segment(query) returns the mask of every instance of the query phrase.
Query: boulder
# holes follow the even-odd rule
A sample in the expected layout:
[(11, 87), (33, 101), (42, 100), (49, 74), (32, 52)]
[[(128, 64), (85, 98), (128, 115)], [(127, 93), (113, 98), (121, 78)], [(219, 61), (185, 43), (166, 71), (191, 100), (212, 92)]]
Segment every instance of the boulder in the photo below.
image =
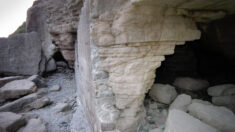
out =
[(28, 80), (15, 80), (17, 81), (13, 81), (6, 84), (1, 88), (0, 89), (0, 99), (4, 99), (19, 98), (21, 96), (35, 92), (37, 89), (36, 84)]
[[(234, 90), (235, 92), (235, 85), (233, 84), (224, 84), (222, 85), (218, 85), (211, 87), (208, 88), (207, 91), (210, 96), (217, 97), (215, 96), (230, 95), (235, 94)], [(228, 92), (225, 92), (226, 91)]]
[(14, 132), (16, 131), (25, 124), (25, 120), (21, 117), (23, 116), (10, 112), (0, 112), (0, 131), (3, 132)]
[(8, 77), (0, 78), (0, 88), (6, 84), (7, 83), (15, 80), (19, 80), (25, 78), (22, 76), (12, 76)]
[(192, 100), (191, 96), (184, 94), (182, 94), (178, 96), (177, 97), (170, 106), (169, 110), (170, 109), (171, 110), (172, 109), (176, 109), (181, 110), (186, 112), (187, 111), (187, 107), (190, 103), (191, 105)]
[(174, 87), (170, 85), (166, 84), (168, 85), (162, 84), (154, 84), (150, 90), (149, 93), (150, 97), (154, 100), (165, 104), (169, 104), (176, 98), (177, 94), (177, 93)]
[(0, 112), (4, 111), (4, 112), (8, 111), (17, 112), (24, 111), (23, 108), (34, 101), (40, 97), (35, 93), (28, 95), (14, 101), (6, 104), (0, 107)]
[(25, 128), (24, 127), (23, 132), (47, 132), (47, 130), (46, 126), (43, 122), (42, 120), (38, 119), (30, 119), (27, 124)]
[(180, 89), (186, 90), (193, 91), (201, 90), (206, 88), (209, 87), (209, 82), (205, 80), (191, 78), (189, 77), (180, 77), (176, 78), (173, 84), (176, 87)]
[(199, 103), (207, 105), (212, 105), (212, 103), (211, 102), (198, 99), (194, 99), (193, 98), (192, 103)]
[(62, 61), (58, 61), (57, 63), (56, 61), (56, 66), (59, 67), (67, 68), (69, 66), (65, 63), (67, 62)]
[(218, 97), (212, 97), (212, 103), (219, 106), (225, 106), (229, 108), (234, 112), (235, 112), (235, 96), (220, 96)]
[(166, 123), (166, 127), (164, 131), (165, 132), (219, 132), (219, 131), (212, 127), (204, 123), (190, 115), (180, 110), (172, 109), (174, 110), (170, 110)]
[(46, 68), (46, 72), (48, 72), (55, 71), (57, 67), (56, 68), (56, 63), (54, 59), (52, 57), (47, 63)]
[(42, 51), (41, 53), (42, 47), (41, 42), (36, 32), (32, 32), (30, 33), (24, 33), (15, 35), (12, 37), (8, 38), (0, 39), (0, 73), (5, 74), (30, 75), (41, 73), (44, 71), (43, 65), (40, 65), (42, 58)]
[(191, 103), (193, 104), (189, 105), (188, 110), (190, 114), (199, 119), (207, 124), (208, 124), (224, 132), (234, 132), (235, 128), (235, 124), (234, 126), (235, 120), (235, 116), (233, 112), (228, 109), (224, 107), (219, 107), (211, 105), (207, 105), (200, 103)]

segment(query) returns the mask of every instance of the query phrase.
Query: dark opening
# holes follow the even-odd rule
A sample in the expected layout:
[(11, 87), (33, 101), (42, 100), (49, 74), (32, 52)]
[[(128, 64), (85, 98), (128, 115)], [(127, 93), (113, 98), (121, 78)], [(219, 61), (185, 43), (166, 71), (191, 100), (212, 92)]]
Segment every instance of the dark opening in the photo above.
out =
[(165, 83), (172, 84), (176, 77), (184, 76), (196, 78), (200, 78), (209, 81), (211, 86), (219, 84), (231, 83), (235, 83), (235, 24), (234, 26), (235, 20), (235, 15), (219, 20), (213, 22), (208, 24), (198, 24), (198, 27), (202, 30), (202, 35), (201, 39), (193, 42), (188, 42), (184, 45), (180, 46), (176, 46), (174, 55), (166, 56), (166, 60), (163, 62), (161, 67), (157, 70), (155, 83)]

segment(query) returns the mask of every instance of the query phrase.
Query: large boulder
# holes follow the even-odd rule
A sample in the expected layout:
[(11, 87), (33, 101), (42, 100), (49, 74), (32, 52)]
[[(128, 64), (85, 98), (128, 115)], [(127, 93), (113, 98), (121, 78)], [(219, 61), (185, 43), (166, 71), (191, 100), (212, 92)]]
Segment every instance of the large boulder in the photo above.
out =
[(31, 75), (41, 73), (45, 70), (44, 69), (45, 65), (41, 65), (42, 56), (43, 56), (41, 51), (42, 51), (41, 41), (40, 40), (37, 33), (33, 32), (29, 33), (24, 33), (15, 35), (7, 39), (0, 39), (0, 73), (5, 74), (12, 74), (27, 75)]
[(221, 84), (223, 85), (218, 85), (211, 87), (209, 87), (207, 91), (209, 95), (214, 97), (221, 96), (225, 96), (234, 94), (235, 96), (235, 85), (233, 84)]
[(219, 96), (217, 97), (212, 97), (212, 103), (219, 106), (224, 106), (230, 108), (234, 113), (235, 111), (235, 96)]
[(154, 84), (150, 90), (149, 93), (150, 97), (154, 100), (165, 104), (169, 104), (176, 98), (177, 94), (177, 93), (174, 87), (170, 85), (158, 84)]
[(164, 131), (165, 132), (219, 132), (219, 131), (212, 127), (204, 123), (190, 115), (180, 110), (172, 109), (174, 110), (170, 110), (167, 121), (166, 122), (166, 127)]
[(34, 82), (32, 82), (28, 80), (16, 80), (11, 82), (10, 82), (5, 85), (1, 88), (0, 89), (0, 99), (4, 99), (19, 98), (21, 96), (35, 92), (37, 89), (37, 88)]
[(205, 80), (191, 78), (189, 77), (180, 77), (176, 78), (176, 79), (173, 84), (175, 87), (185, 90), (194, 91), (201, 90), (206, 88), (209, 87), (209, 82)]
[(14, 132), (16, 131), (25, 124), (25, 121), (22, 116), (11, 112), (0, 112), (0, 131), (3, 132)]
[(208, 124), (224, 132), (234, 132), (235, 130), (235, 124), (234, 126), (235, 120), (235, 116), (233, 112), (228, 109), (224, 107), (219, 107), (211, 105), (201, 104), (203, 103), (192, 103), (188, 108), (189, 113), (195, 117)]

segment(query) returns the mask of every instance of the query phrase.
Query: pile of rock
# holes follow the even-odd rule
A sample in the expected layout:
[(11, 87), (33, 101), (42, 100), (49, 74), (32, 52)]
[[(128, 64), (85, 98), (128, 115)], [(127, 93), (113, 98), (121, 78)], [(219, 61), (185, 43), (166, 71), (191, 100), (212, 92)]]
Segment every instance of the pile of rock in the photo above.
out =
[[(235, 132), (235, 116), (232, 110), (234, 110), (235, 85), (231, 84), (221, 85), (210, 87), (208, 82), (200, 79), (186, 78), (180, 78), (175, 79), (174, 86), (162, 84), (154, 84), (151, 89), (149, 93), (150, 98), (145, 105), (146, 107), (147, 116), (146, 119), (148, 123), (144, 128), (144, 131), (155, 132)], [(201, 90), (206, 91), (207, 89), (208, 95), (212, 96), (212, 104), (211, 102), (199, 99), (191, 99), (195, 97), (185, 94), (188, 91), (196, 92)], [(177, 95), (177, 91), (182, 94)], [(182, 88), (183, 90), (185, 93), (182, 93)]]
[[(43, 120), (38, 117), (34, 115), (22, 114), (35, 109), (39, 109), (52, 104), (52, 102), (49, 97), (43, 96), (49, 92), (53, 92), (58, 91), (61, 89), (59, 85), (54, 85), (49, 88), (48, 89), (45, 80), (41, 77), (37, 75), (34, 75), (27, 78), (27, 77), (20, 76), (0, 78), (0, 115), (0, 132), (14, 132), (18, 130), (21, 132), (47, 132), (47, 127)], [(54, 111), (58, 112), (67, 110), (71, 107), (68, 105), (62, 105), (60, 108), (58, 104)]]

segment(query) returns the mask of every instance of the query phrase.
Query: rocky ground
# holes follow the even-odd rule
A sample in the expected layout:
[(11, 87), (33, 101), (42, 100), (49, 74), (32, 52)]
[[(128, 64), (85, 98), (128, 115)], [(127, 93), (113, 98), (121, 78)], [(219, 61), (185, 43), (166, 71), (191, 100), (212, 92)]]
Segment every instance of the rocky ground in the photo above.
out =
[[(2, 102), (0, 106), (0, 122), (0, 131), (3, 132), (14, 127), (13, 131), (24, 132), (59, 132), (71, 132), (69, 131), (78, 132), (89, 132), (87, 125), (87, 120), (85, 119), (83, 109), (79, 101), (76, 96), (76, 89), (74, 77), (74, 74), (72, 70), (60, 68), (54, 73), (49, 74), (43, 78), (36, 76), (31, 77), (33, 81), (26, 82), (26, 83), (30, 82), (32, 86), (25, 86), (26, 84), (20, 84), (24, 87), (30, 87), (30, 90), (26, 89), (22, 90), (22, 89), (19, 90), (22, 95), (11, 94), (11, 92), (17, 93), (9, 88), (10, 87), (9, 83), (12, 83), (12, 78), (8, 83), (8, 89), (6, 88), (6, 84), (2, 87), (0, 91), (0, 95)], [(1, 115), (6, 115), (6, 111), (16, 115), (12, 115), (13, 119), (8, 118), (12, 116), (2, 116)], [(76, 116), (80, 116), (72, 123), (72, 119), (75, 112), (77, 113)], [(4, 92), (2, 88), (5, 88), (5, 97), (1, 96), (1, 92)], [(33, 94), (33, 98), (25, 99), (23, 98)], [(15, 77), (16, 80), (25, 78), (26, 81), (28, 79), (24, 77)], [(0, 79), (0, 84), (6, 83), (7, 81), (1, 81)], [(20, 86), (19, 82), (14, 82), (19, 86)], [(38, 95), (34, 99), (34, 94)], [(18, 118), (14, 118), (18, 116)]]

